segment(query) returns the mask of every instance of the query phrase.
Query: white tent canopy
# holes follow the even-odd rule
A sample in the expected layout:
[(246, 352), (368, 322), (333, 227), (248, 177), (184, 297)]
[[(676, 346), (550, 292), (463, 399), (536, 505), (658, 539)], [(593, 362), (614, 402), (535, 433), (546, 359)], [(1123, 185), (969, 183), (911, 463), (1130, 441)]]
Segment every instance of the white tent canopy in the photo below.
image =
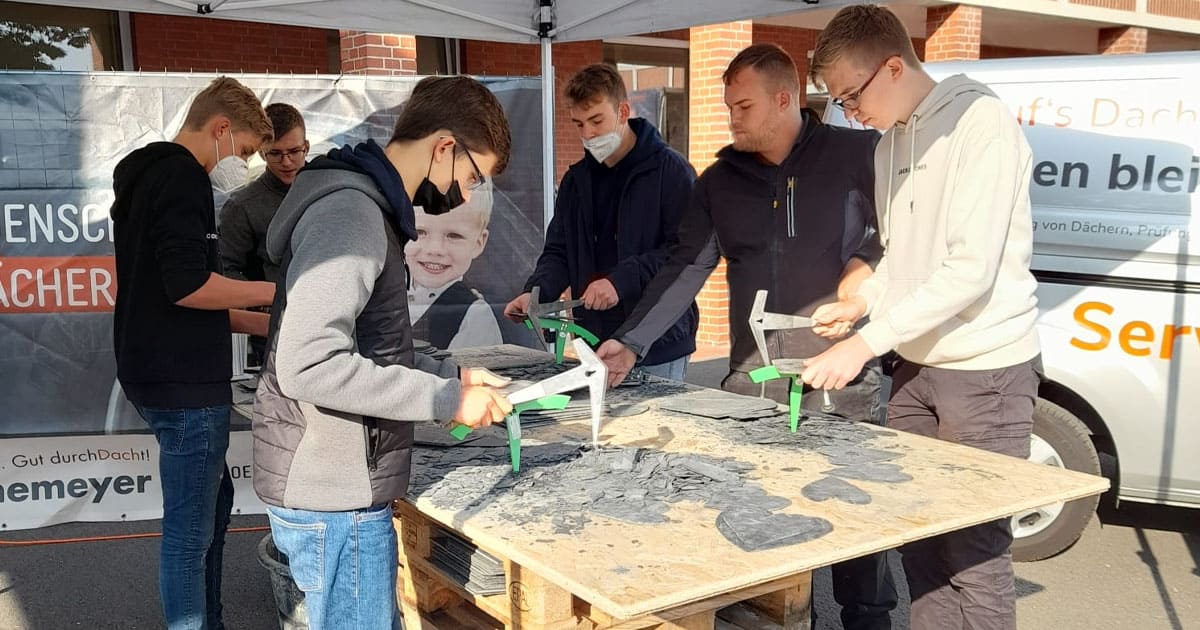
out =
[(552, 211), (554, 184), (553, 129), (554, 91), (550, 43), (610, 38), (675, 29), (852, 4), (853, 0), (98, 0), (23, 0), (43, 4), (135, 12), (195, 16), (334, 29), (541, 44), (543, 93), (543, 185), (547, 222)]
[[(811, 8), (828, 8), (850, 3), (846, 0), (98, 0), (25, 0), (50, 5), (178, 15), (207, 15), (218, 18), (336, 29), (529, 43), (539, 42), (539, 32), (558, 42), (608, 38), (789, 13)], [(549, 6), (549, 14), (544, 14), (542, 4)], [(545, 22), (549, 28), (538, 28)]]

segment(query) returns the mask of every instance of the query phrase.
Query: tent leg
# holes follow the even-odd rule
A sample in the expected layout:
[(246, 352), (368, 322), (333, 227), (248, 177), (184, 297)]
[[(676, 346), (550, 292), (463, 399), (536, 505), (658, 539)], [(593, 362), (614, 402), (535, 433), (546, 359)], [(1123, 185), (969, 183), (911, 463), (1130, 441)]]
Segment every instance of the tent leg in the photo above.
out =
[(555, 161), (554, 157), (555, 139), (554, 133), (555, 97), (555, 82), (550, 37), (541, 37), (542, 113), (543, 161), (543, 201), (544, 231), (548, 226), (553, 215), (555, 194)]

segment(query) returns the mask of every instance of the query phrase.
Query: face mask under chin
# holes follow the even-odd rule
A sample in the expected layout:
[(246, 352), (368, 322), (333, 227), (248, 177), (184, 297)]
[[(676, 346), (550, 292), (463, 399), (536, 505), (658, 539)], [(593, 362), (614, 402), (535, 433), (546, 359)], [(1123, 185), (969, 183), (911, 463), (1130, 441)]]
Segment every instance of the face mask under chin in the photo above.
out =
[(432, 170), (433, 160), (431, 156), (430, 168), (426, 176), (419, 185), (412, 198), (413, 205), (422, 207), (427, 214), (434, 215), (441, 215), (463, 204), (465, 200), (458, 180), (454, 178), (454, 161), (452, 156), (451, 165), (451, 183), (445, 194), (436, 187), (428, 177)]

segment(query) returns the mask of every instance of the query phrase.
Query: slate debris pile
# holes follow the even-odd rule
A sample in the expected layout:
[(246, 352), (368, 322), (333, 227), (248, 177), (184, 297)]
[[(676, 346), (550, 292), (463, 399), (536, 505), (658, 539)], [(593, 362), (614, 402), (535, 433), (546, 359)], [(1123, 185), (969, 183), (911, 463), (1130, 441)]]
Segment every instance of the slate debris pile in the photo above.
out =
[(753, 466), (733, 459), (632, 448), (569, 448), (564, 445), (531, 445), (523, 453), (523, 471), (518, 475), (510, 474), (503, 449), (465, 447), (415, 451), (410, 497), (429, 499), (437, 508), (468, 514), (493, 506), (505, 520), (517, 527), (550, 519), (556, 534), (577, 534), (596, 514), (626, 522), (651, 524), (666, 522), (671, 504), (692, 500), (718, 511), (718, 528), (727, 539), (750, 552), (814, 539), (833, 530), (825, 519), (776, 512), (791, 505), (789, 499), (769, 494), (752, 480)]

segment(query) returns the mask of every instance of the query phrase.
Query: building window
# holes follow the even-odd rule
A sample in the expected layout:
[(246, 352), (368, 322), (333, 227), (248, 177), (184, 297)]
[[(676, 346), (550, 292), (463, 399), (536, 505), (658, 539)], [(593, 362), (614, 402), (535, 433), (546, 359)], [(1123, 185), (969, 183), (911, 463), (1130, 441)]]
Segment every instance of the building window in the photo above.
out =
[(0, 48), (0, 68), (27, 70), (62, 70), (73, 71), (118, 70), (123, 69), (120, 51), (119, 14), (114, 11), (69, 8), (0, 1)]
[(422, 76), (458, 74), (460, 70), (459, 40), (450, 38), (415, 36), (416, 52), (417, 74)]
[(657, 127), (668, 144), (685, 156), (688, 151), (688, 135), (689, 113), (687, 93), (688, 50), (687, 42), (651, 37), (634, 37), (604, 41), (604, 60), (616, 66), (625, 82), (635, 114), (648, 120)]

